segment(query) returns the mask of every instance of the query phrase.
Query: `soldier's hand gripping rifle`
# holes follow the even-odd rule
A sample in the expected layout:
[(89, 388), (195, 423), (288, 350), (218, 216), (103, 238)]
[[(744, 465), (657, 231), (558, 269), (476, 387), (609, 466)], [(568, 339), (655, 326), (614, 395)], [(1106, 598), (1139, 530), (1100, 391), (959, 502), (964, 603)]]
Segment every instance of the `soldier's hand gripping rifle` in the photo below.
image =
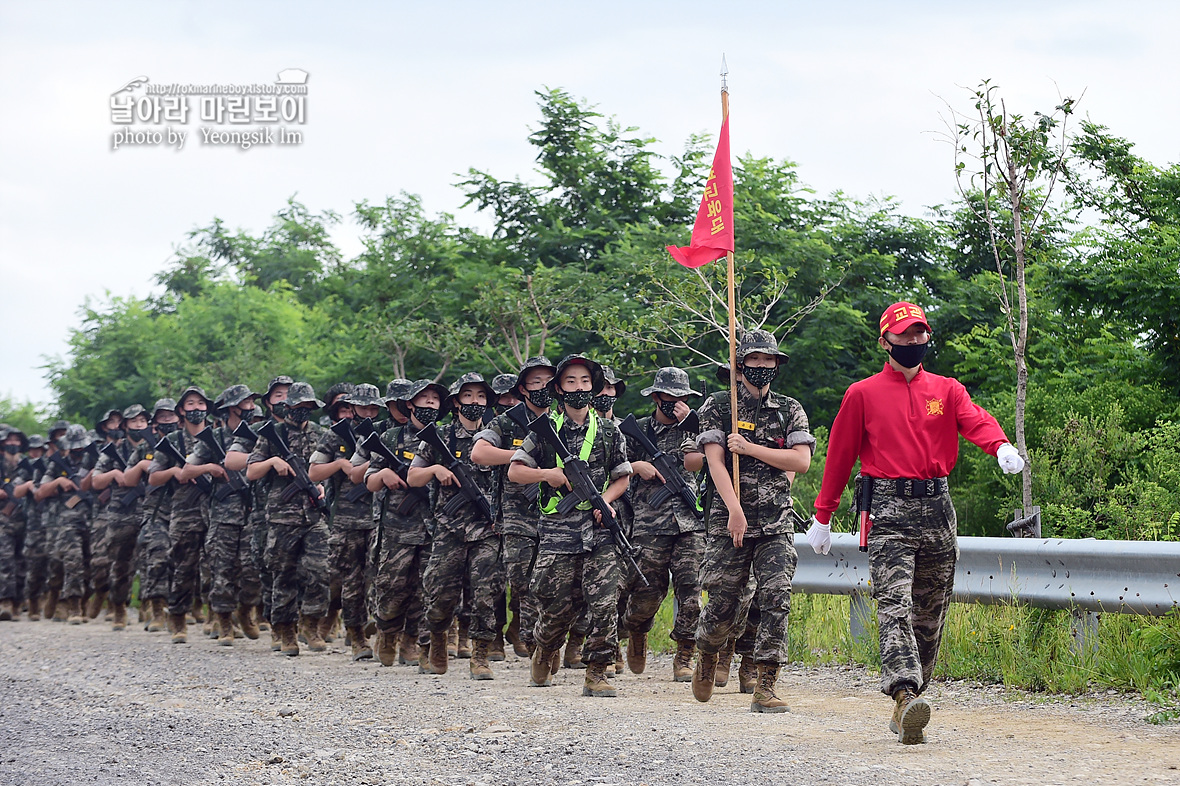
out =
[(388, 466), (403, 482), (407, 483), (407, 488), (402, 502), (397, 509), (398, 514), (403, 516), (408, 515), (420, 504), (426, 503), (429, 508), (429, 491), (423, 487), (408, 487), (407, 476), (410, 464), (397, 455), (382, 442), (380, 436), (374, 432), (365, 437), (361, 443), (370, 453), (380, 456), (386, 461)]
[(439, 462), (455, 475), (459, 483), (458, 493), (453, 495), (443, 507), (444, 514), (455, 515), (465, 505), (470, 503), (478, 514), (489, 523), (494, 523), (494, 512), (490, 503), (482, 492), (465, 464), (448, 449), (434, 425), (429, 423), (415, 435), (433, 449)]
[(587, 503), (600, 514), (602, 523), (610, 533), (618, 549), (629, 563), (644, 586), (650, 586), (634, 558), (638, 551), (630, 542), (610, 507), (594, 484), (588, 464), (571, 451), (560, 437), (548, 415), (542, 415), (531, 422), (530, 430), (553, 448), (563, 464), (563, 469), (572, 492), (563, 496), (557, 506), (557, 511), (563, 515), (568, 515), (580, 504)]
[(650, 462), (664, 479), (663, 486), (651, 494), (650, 501), (655, 507), (661, 507), (676, 494), (699, 520), (704, 516), (699, 506), (696, 494), (684, 479), (669, 455), (658, 448), (640, 428), (633, 414), (629, 414), (618, 426), (621, 432), (645, 450), (650, 457)]
[[(518, 426), (527, 434), (531, 429), (533, 418), (530, 417), (530, 412), (524, 403), (520, 403), (507, 410), (505, 414)], [(529, 484), (523, 487), (522, 493), (530, 503), (536, 503), (539, 497), (539, 484)]]
[[(92, 493), (82, 490), (82, 483), (91, 470), (85, 466), (85, 461), (79, 461), (79, 466), (75, 469), (66, 461), (62, 453), (55, 453), (48, 456), (50, 463), (55, 467), (59, 477), (65, 477), (71, 480), (77, 488), (76, 492), (64, 503), (67, 509), (72, 509), (82, 502), (92, 503), (96, 500)], [(84, 450), (89, 455), (97, 461), (98, 449), (93, 443)]]
[[(183, 468), (187, 462), (186, 458), (172, 442), (166, 436), (159, 441), (155, 447), (156, 452), (162, 453), (170, 458), (175, 465)], [(199, 490), (202, 493), (208, 494), (213, 490), (211, 481), (203, 475), (199, 475), (193, 479), (193, 483)]]
[(267, 439), (276, 454), (288, 464), (292, 471), (291, 479), (279, 496), (280, 502), (288, 502), (298, 494), (304, 493), (311, 505), (324, 514), (328, 513), (328, 507), (315, 484), (310, 479), (307, 473), (307, 467), (303, 459), (294, 453), (278, 432), (273, 421), (266, 421), (259, 430), (258, 435)]
[(245, 500), (249, 492), (249, 484), (241, 470), (231, 470), (225, 466), (226, 452), (214, 434), (212, 429), (207, 428), (198, 433), (197, 438), (208, 447), (214, 463), (222, 467), (226, 474), (225, 483), (215, 484), (212, 494), (214, 500), (221, 502), (234, 493), (242, 495)]
[(2, 512), (7, 517), (11, 517), (15, 512), (18, 505), (18, 501), (15, 497), (16, 477), (21, 474), (23, 469), (25, 475), (32, 478), (33, 468), (26, 456), (13, 469), (10, 478), (4, 478), (4, 482), (2, 488), (6, 495), (5, 502)]
[[(374, 432), (371, 421), (367, 418), (360, 421), (354, 428), (352, 420), (342, 418), (329, 428), (343, 440), (350, 457), (356, 453), (358, 445), (358, 437), (363, 438)], [(358, 502), (370, 493), (364, 483), (358, 483), (342, 496), (349, 502)]]
[[(128, 512), (132, 510), (137, 500), (144, 496), (146, 480), (129, 487), (124, 486), (125, 492), (119, 496), (115, 504), (121, 512)], [(127, 465), (114, 443), (108, 443), (99, 451), (110, 459), (117, 469), (125, 473), (128, 469)], [(108, 486), (105, 492), (111, 492), (112, 487)], [(108, 493), (106, 498), (110, 499), (111, 493)], [(100, 494), (100, 501), (104, 501)]]

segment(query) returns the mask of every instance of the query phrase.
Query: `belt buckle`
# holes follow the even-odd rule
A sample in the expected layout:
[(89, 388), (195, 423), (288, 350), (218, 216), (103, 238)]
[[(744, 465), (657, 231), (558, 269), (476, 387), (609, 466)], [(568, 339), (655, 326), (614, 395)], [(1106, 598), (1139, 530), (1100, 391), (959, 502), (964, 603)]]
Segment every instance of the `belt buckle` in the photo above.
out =
[(923, 479), (913, 480), (915, 489), (915, 496), (927, 497), (931, 496), (929, 485), (930, 481)]

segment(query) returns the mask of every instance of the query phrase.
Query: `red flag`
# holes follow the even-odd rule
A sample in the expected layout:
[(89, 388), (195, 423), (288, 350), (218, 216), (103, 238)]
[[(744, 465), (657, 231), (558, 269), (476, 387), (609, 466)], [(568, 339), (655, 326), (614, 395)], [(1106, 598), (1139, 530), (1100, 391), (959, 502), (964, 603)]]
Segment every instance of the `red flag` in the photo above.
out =
[(689, 246), (683, 247), (667, 246), (667, 250), (678, 263), (690, 268), (696, 268), (723, 257), (734, 250), (733, 181), (730, 154), (728, 115), (722, 125), (717, 150), (697, 216)]

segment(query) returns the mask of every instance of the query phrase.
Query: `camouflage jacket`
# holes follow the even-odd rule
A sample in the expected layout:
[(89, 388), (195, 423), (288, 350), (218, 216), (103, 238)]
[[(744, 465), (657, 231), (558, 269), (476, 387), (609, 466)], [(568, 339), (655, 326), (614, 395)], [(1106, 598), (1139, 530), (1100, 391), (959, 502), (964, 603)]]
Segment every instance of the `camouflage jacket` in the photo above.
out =
[[(19, 456), (9, 457), (6, 453), (0, 461), (0, 480), (5, 485), (12, 484), (13, 488), (31, 480), (31, 473), (20, 466), (21, 460)], [(14, 497), (0, 500), (0, 522), (22, 523), (27, 520), (28, 501), (31, 497), (27, 496), (19, 500)]]
[[(306, 494), (298, 493), (284, 503), (279, 497), (292, 481), (291, 476), (280, 476), (271, 469), (263, 480), (268, 481), (266, 501), (266, 519), (268, 523), (298, 526), (314, 524), (319, 521), (319, 514), (310, 504)], [(307, 462), (326, 429), (309, 421), (304, 428), (297, 429), (281, 421), (276, 427), (280, 435), (285, 439), (293, 454)], [(260, 463), (278, 455), (273, 446), (264, 437), (259, 437), (248, 460), (248, 464)]]
[[(142, 494), (135, 498), (133, 504), (125, 509), (120, 506), (120, 500), (131, 490), (113, 481), (103, 491), (109, 491), (109, 502), (103, 506), (102, 514), (113, 521), (133, 520), (138, 522), (142, 509)], [(94, 468), (94, 474), (103, 474), (119, 468), (115, 461), (104, 453), (100, 453), (98, 460)], [(127, 439), (116, 443), (116, 450), (128, 468), (134, 465), (130, 459), (135, 450)], [(146, 474), (141, 480), (142, 484), (147, 485)]]
[[(704, 531), (704, 524), (677, 494), (658, 508), (650, 502), (651, 495), (664, 486), (657, 478), (647, 481), (635, 475), (631, 481), (629, 489), (634, 515), (633, 532), (638, 535), (659, 536)], [(684, 447), (687, 441), (695, 438), (697, 434), (678, 424), (662, 424), (651, 415), (638, 420), (639, 429), (644, 432), (657, 448), (665, 452), (690, 488), (696, 490), (696, 476), (683, 468)], [(633, 461), (650, 461), (651, 457), (641, 446), (633, 442), (628, 444), (628, 458)]]
[[(525, 495), (526, 486), (507, 480), (507, 466), (495, 467), (499, 492), (498, 527), (502, 533), (537, 538), (540, 512), (536, 501), (529, 501)], [(496, 417), (474, 436), (476, 440), (483, 440), (499, 449), (516, 450), (522, 446), (527, 433), (504, 413)]]
[[(242, 494), (230, 494), (220, 501), (210, 497), (210, 523), (242, 526), (246, 523), (253, 500), (244, 499)], [(217, 463), (212, 450), (202, 441), (192, 440), (191, 450), (187, 457), (187, 463), (197, 465)], [(213, 427), (213, 435), (224, 451), (228, 453), (236, 440), (231, 431), (223, 426)], [(225, 484), (225, 480), (206, 475), (213, 483), (214, 490)]]
[[(791, 509), (791, 482), (787, 473), (748, 456), (743, 456), (740, 461), (740, 501), (748, 523), (747, 538), (793, 532), (796, 516)], [(814, 452), (815, 440), (811, 433), (806, 413), (795, 399), (770, 392), (760, 399), (750, 394), (742, 383), (738, 396), (738, 431), (753, 443), (774, 448), (791, 448), (797, 445), (808, 445)], [(715, 392), (705, 402), (699, 412), (701, 431), (696, 444), (703, 451), (704, 445), (712, 443), (725, 446), (731, 425), (730, 408), (730, 391)], [(728, 512), (720, 494), (713, 492), (708, 528), (710, 534), (727, 535)], [(732, 474), (732, 456), (726, 449), (725, 458), (728, 471)]]
[[(374, 494), (374, 504), (377, 515), (377, 522), (385, 542), (412, 545), (422, 545), (428, 543), (434, 525), (429, 504), (420, 503), (408, 514), (399, 514), (399, 509), (406, 500), (407, 489), (385, 489)], [(416, 442), (409, 426), (390, 428), (381, 434), (381, 440), (392, 452), (407, 461), (413, 461), (416, 456), (413, 446)], [(366, 480), (389, 465), (381, 455), (373, 455), (365, 475)], [(359, 457), (359, 452), (354, 461)]]
[[(209, 495), (201, 491), (195, 482), (176, 484), (173, 496), (169, 524), (170, 529), (178, 531), (194, 531), (207, 528), (209, 519)], [(167, 440), (174, 445), (187, 462), (192, 451), (199, 441), (188, 435), (183, 427), (167, 436)], [(156, 451), (149, 469), (149, 473), (170, 469), (175, 465), (172, 459), (165, 453)]]
[[(452, 516), (442, 509), (454, 497), (462, 493), (454, 486), (439, 485), (433, 513), (436, 530), (443, 529), (462, 535), (464, 542), (474, 542), (496, 535), (494, 524), (489, 522), (469, 503), (464, 505)], [(489, 503), (494, 499), (496, 476), (493, 468), (475, 464), (469, 458), (476, 433), (467, 430), (459, 423), (456, 416), (455, 421), (446, 426), (436, 426), (443, 442), (464, 465)], [(425, 443), (419, 442), (413, 462), (412, 467), (428, 467), (438, 464), (444, 466), (450, 462), (445, 458), (435, 455), (435, 450)]]
[[(94, 494), (79, 490), (60, 492), (46, 499), (44, 513), (47, 523), (51, 526), (62, 526), (91, 520), (92, 507), (87, 497), (93, 498)], [(70, 468), (71, 473), (64, 473), (58, 465), (46, 459), (47, 469), (36, 485), (40, 487), (49, 483), (60, 477), (71, 475), (78, 469), (79, 465), (72, 461), (67, 453), (62, 457)], [(82, 468), (89, 469), (93, 467), (89, 457), (83, 457), (81, 464)]]
[[(372, 516), (371, 499), (367, 494), (354, 503), (344, 499), (344, 495), (357, 486), (339, 470), (323, 482), (326, 498), (330, 508), (330, 527), (335, 530), (362, 530), (374, 528), (375, 524)], [(310, 459), (309, 464), (327, 464), (342, 458), (352, 459), (344, 440), (337, 434), (329, 429), (325, 432)]]

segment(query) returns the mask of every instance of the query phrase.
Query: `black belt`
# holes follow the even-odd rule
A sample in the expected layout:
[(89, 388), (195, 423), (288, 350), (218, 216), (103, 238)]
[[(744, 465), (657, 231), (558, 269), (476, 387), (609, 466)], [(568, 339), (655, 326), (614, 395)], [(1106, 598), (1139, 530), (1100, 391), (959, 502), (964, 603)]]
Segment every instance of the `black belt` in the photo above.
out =
[(948, 492), (950, 488), (946, 477), (929, 479), (912, 479), (908, 478), (894, 479), (887, 479), (873, 478), (873, 492), (888, 496), (912, 498), (916, 497), (927, 498), (939, 496)]

